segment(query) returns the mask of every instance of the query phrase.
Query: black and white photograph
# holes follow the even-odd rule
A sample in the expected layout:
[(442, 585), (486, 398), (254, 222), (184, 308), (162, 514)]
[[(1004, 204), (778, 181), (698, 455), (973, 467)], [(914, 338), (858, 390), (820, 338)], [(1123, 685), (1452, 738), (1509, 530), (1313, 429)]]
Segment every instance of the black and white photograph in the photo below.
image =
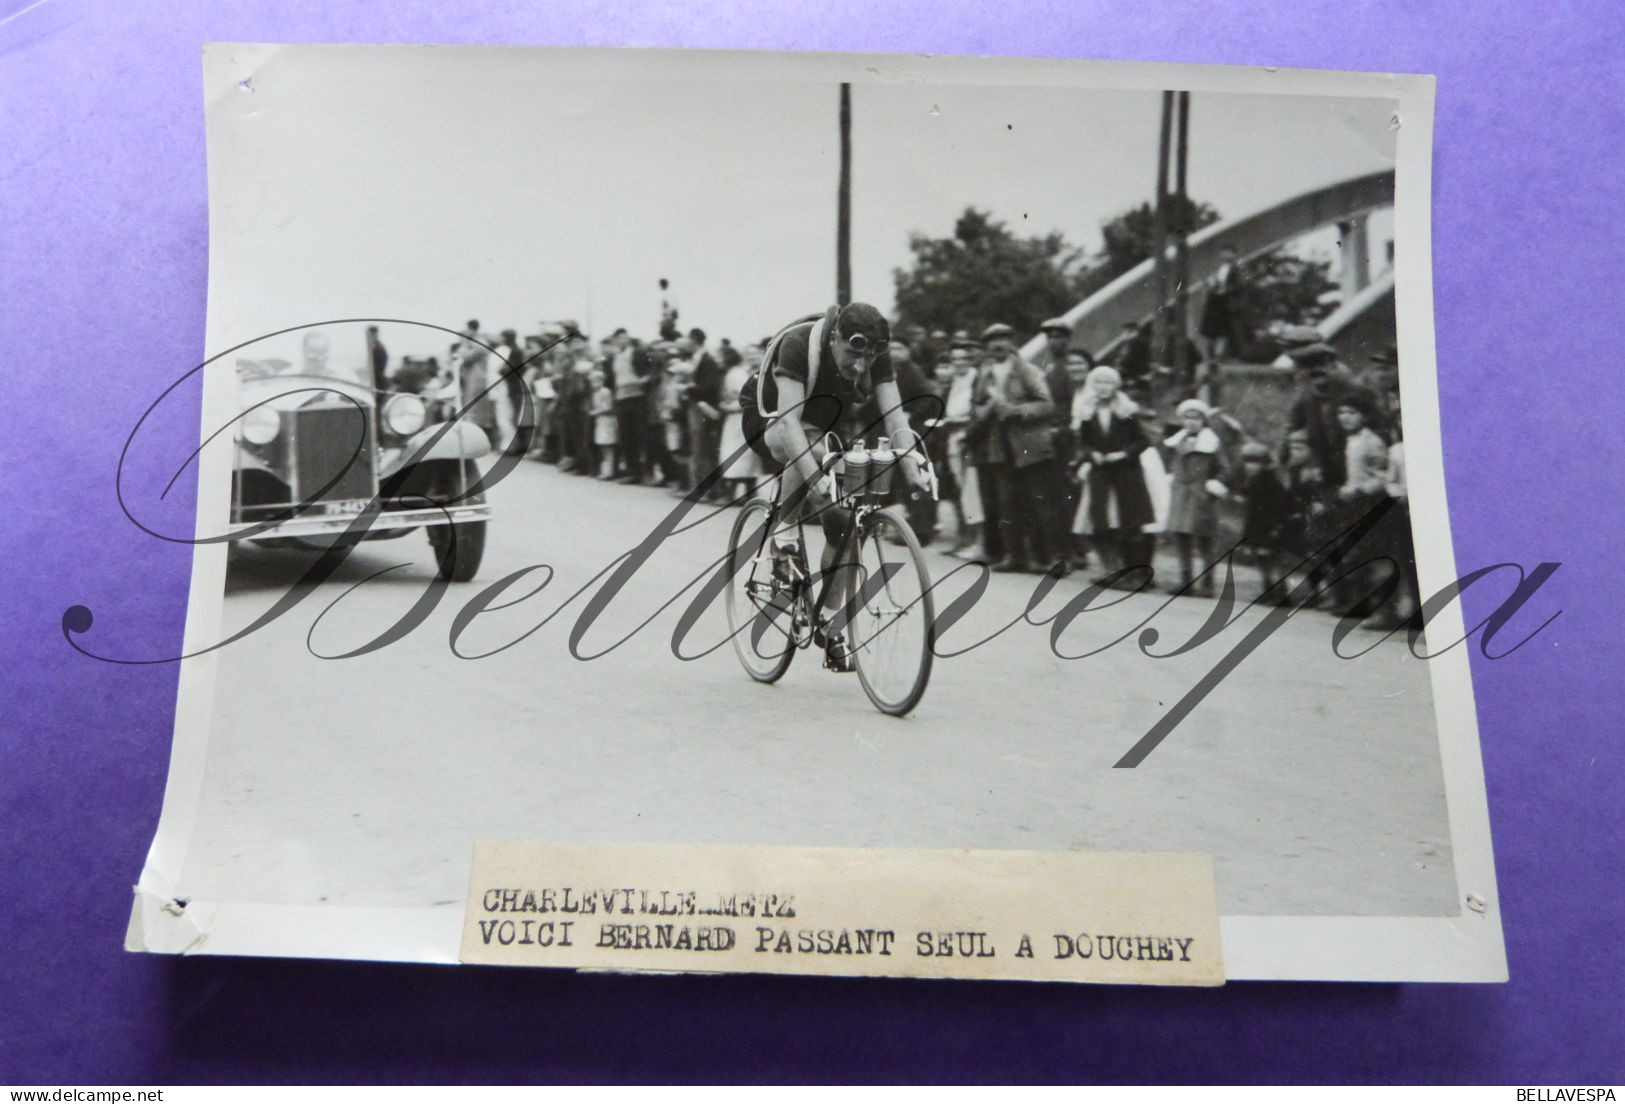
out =
[(193, 579), (168, 793), (127, 936), (131, 950), (457, 962), (475, 842), (959, 851), (1176, 853), (1211, 856), (1227, 978), (1490, 981), (1506, 976), (1477, 734), (1459, 603), (1445, 500), (1434, 365), (1429, 217), (1433, 87), (1428, 77), (1144, 64), (868, 55), (220, 44), (204, 51), (210, 213), (208, 326), (199, 449), (175, 477), (198, 483)]

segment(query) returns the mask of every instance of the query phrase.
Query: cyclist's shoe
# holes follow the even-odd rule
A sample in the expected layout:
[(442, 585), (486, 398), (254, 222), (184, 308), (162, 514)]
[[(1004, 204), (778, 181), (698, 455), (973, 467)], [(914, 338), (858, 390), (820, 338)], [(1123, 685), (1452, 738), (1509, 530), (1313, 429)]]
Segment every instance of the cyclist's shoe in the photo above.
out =
[(855, 655), (843, 632), (831, 631), (827, 619), (821, 617), (813, 633), (813, 642), (824, 649), (826, 669), (839, 673), (849, 673), (855, 670)]
[(852, 673), (855, 669), (855, 655), (843, 634), (837, 633), (828, 637), (825, 646), (825, 665), (827, 669), (839, 673)]

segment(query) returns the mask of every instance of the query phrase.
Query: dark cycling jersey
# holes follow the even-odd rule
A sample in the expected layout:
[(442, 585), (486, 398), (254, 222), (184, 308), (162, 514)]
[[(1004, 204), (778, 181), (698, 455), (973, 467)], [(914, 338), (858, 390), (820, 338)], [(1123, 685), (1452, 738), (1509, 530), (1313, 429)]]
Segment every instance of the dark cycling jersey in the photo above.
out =
[[(824, 334), (818, 373), (801, 413), (802, 421), (830, 430), (872, 395), (876, 384), (897, 379), (887, 350), (882, 348), (876, 360), (855, 380), (849, 380), (838, 370), (830, 343), (833, 325)], [(767, 411), (779, 413), (777, 379), (786, 378), (806, 384), (809, 372), (811, 336), (816, 323), (808, 321), (794, 326), (779, 340), (774, 361), (760, 370), (768, 373), (762, 381), (762, 406)]]

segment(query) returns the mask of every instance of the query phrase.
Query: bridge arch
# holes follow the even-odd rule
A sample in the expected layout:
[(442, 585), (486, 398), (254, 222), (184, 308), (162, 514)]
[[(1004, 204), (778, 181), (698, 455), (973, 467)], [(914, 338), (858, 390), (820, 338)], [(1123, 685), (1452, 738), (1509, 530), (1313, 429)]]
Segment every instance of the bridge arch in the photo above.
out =
[[(1217, 222), (1190, 235), (1187, 240), (1188, 278), (1192, 288), (1217, 273), (1225, 247), (1234, 247), (1240, 259), (1248, 259), (1327, 225), (1354, 219), (1394, 205), (1394, 173), (1390, 169), (1343, 180), (1296, 196), (1261, 211)], [(1152, 260), (1147, 259), (1092, 294), (1061, 316), (1073, 327), (1073, 343), (1098, 354), (1110, 348), (1126, 323), (1141, 324), (1156, 312), (1158, 295)], [(1392, 314), (1392, 280), (1388, 279), (1386, 299), (1372, 292), (1376, 285), (1349, 299), (1327, 322), (1335, 320), (1339, 334), (1365, 334), (1368, 328), (1356, 325), (1360, 314), (1385, 303)], [(1026, 345), (1022, 352), (1030, 357), (1043, 346), (1041, 334)], [(1330, 340), (1339, 336), (1322, 330)]]

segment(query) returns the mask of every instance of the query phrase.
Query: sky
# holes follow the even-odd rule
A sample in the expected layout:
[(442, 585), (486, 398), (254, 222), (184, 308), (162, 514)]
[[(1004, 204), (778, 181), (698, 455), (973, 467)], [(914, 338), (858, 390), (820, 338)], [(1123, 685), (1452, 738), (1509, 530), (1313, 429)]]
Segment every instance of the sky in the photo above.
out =
[[(619, 325), (648, 337), (657, 325), (660, 276), (671, 280), (683, 323), (742, 343), (834, 300), (838, 90), (834, 83), (630, 80), (626, 64), (607, 80), (559, 79), (520, 51), (417, 51), (406, 64), (381, 50), (359, 55), (307, 53), (256, 70), (251, 93), (210, 107), (213, 258), (232, 282), (231, 338), (333, 316), (404, 317), (455, 327), (476, 316), (486, 331), (534, 333), (543, 321), (572, 318), (600, 337)], [(1154, 192), (1160, 95), (1156, 92), (1044, 87), (975, 87), (876, 81), (853, 86), (853, 295), (890, 310), (894, 268), (909, 263), (908, 235), (947, 236), (966, 205), (982, 207), (1023, 235), (1061, 231), (1073, 244), (1098, 249), (1101, 224)], [(1313, 187), (1394, 164), (1391, 103), (1378, 99), (1197, 93), (1192, 93), (1189, 189), (1228, 217), (1257, 210)], [(438, 351), (438, 334), (385, 328), (384, 341), (397, 353)]]

